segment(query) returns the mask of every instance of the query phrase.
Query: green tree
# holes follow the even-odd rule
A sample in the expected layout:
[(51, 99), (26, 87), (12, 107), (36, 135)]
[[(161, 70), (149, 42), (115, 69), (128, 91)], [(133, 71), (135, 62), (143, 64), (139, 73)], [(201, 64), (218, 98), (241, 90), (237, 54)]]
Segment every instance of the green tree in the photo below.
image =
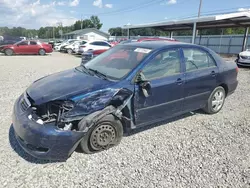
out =
[(99, 16), (92, 16), (91, 15), (90, 20), (92, 23), (94, 28), (99, 29), (101, 28), (103, 24), (101, 23), (99, 18), (97, 17)]

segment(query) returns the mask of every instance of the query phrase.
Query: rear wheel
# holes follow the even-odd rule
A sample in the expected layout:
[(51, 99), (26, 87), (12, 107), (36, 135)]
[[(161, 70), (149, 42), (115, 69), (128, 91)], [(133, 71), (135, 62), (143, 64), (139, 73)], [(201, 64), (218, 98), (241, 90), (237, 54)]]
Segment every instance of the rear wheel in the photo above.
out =
[(14, 54), (12, 53), (14, 53), (12, 49), (7, 49), (3, 52), (5, 52), (5, 55), (10, 56)]
[(211, 94), (204, 109), (203, 109), (206, 113), (210, 114), (214, 114), (219, 112), (222, 108), (224, 104), (226, 95), (225, 91), (223, 87), (219, 86), (220, 87), (215, 88), (213, 92)]
[(46, 53), (47, 52), (43, 49), (40, 49), (39, 51), (39, 55), (45, 55)]
[[(92, 127), (87, 133), (84, 137), (80, 144), (81, 150), (85, 153), (90, 154), (106, 150), (119, 144), (122, 138), (123, 134), (123, 128), (122, 124), (120, 120), (115, 118), (113, 115), (107, 115), (107, 116), (100, 120), (97, 125)], [(82, 130), (85, 128), (81, 126), (81, 121), (79, 124), (79, 129)]]

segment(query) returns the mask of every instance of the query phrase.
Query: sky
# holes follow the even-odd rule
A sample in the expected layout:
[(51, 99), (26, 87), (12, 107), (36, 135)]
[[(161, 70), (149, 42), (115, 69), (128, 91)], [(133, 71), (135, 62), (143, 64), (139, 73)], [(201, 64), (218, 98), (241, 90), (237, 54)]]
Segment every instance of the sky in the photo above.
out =
[[(192, 16), (197, 16), (200, 0), (0, 0), (0, 26), (16, 27), (21, 26), (30, 29), (37, 29), (43, 26), (55, 26), (60, 22), (65, 26), (73, 24), (76, 20), (89, 18), (92, 15), (98, 15), (98, 16), (103, 24), (102, 30), (106, 32), (112, 27), (121, 27), (127, 24), (137, 24), (176, 19), (181, 19)], [(213, 14), (221, 12), (241, 11), (250, 10), (250, 0), (203, 0), (201, 11), (202, 14)]]

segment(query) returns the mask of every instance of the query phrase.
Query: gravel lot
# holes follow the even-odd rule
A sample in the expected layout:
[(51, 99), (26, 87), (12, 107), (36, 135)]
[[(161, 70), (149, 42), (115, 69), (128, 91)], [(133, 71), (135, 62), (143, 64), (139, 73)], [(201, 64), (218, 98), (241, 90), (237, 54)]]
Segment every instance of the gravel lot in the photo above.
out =
[(15, 99), (35, 80), (48, 74), (74, 67), (80, 63), (80, 59), (66, 54), (54, 53), (45, 57), (35, 56), (18, 56), (8, 57), (0, 55), (0, 128), (0, 170), (0, 187), (100, 187), (105, 187), (109, 188), (116, 187), (182, 187), (250, 187), (250, 69), (240, 69), (238, 78), (240, 82), (236, 93), (228, 98), (222, 111), (215, 115), (206, 115), (199, 112), (178, 118), (161, 126), (156, 126), (124, 138), (120, 145), (107, 151), (92, 155), (86, 155), (76, 152), (65, 163), (51, 163), (47, 161), (37, 160), (25, 153), (19, 146), (13, 136), (13, 130), (11, 126), (11, 117), (12, 109)]

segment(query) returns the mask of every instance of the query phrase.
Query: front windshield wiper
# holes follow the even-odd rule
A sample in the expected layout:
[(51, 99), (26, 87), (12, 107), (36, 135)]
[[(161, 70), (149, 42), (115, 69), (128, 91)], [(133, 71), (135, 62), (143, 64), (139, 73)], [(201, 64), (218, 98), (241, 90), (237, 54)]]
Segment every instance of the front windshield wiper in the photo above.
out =
[[(79, 71), (82, 71), (93, 76), (93, 73), (89, 73), (91, 72), (88, 68), (87, 69), (85, 65), (83, 65), (79, 66), (83, 68)], [(79, 70), (79, 69), (78, 68), (78, 70)]]
[(96, 74), (96, 75), (101, 77), (105, 79), (108, 79), (108, 76), (105, 74), (100, 72), (100, 71), (93, 69), (89, 68), (88, 70), (89, 70)]

